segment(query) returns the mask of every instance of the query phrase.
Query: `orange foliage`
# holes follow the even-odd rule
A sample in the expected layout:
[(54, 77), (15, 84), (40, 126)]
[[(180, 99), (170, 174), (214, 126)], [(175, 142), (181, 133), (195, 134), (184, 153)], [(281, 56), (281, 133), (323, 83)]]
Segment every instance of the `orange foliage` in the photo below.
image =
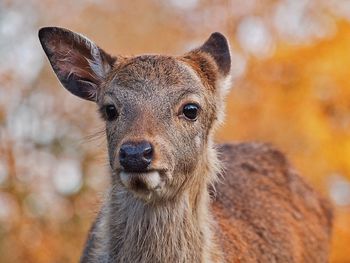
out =
[[(270, 141), (288, 154), (291, 161), (315, 188), (332, 198), (336, 207), (331, 263), (350, 262), (350, 254), (347, 249), (350, 242), (350, 54), (350, 22), (345, 19), (340, 4), (347, 1), (244, 1), (238, 0), (210, 2), (205, 0), (177, 1), (118, 1), (112, 0), (90, 1), (41, 1), (5, 0), (0, 7), (0, 36), (0, 72), (0, 262), (36, 262), (77, 262), (90, 224), (98, 207), (99, 193), (103, 191), (108, 181), (104, 148), (105, 141), (94, 138), (105, 137), (95, 129), (103, 129), (103, 125), (98, 119), (94, 105), (76, 99), (61, 88), (51, 71), (37, 40), (37, 30), (40, 26), (53, 25), (63, 26), (83, 33), (107, 50), (115, 54), (152, 53), (180, 53), (201, 43), (214, 31), (222, 31), (231, 40), (235, 69), (242, 67), (234, 80), (234, 86), (227, 100), (227, 111), (226, 122), (216, 135), (217, 141), (238, 140)], [(309, 32), (306, 39), (298, 37), (297, 27), (293, 28), (288, 24), (301, 19), (301, 33)], [(60, 169), (68, 169), (76, 177), (73, 183), (59, 173)], [(279, 30), (296, 33), (288, 38)], [(303, 11), (288, 18), (288, 13)], [(252, 36), (243, 34), (252, 29)]]
[[(221, 142), (229, 139), (269, 141), (285, 150), (288, 155), (305, 177), (322, 191), (326, 191), (329, 178), (332, 174), (341, 174), (350, 179), (350, 83), (349, 72), (350, 58), (350, 24), (340, 21), (337, 26), (338, 30), (336, 34), (329, 39), (307, 46), (294, 46), (282, 45), (278, 47), (275, 53), (271, 58), (262, 61), (256, 60), (252, 62), (245, 77), (236, 83), (228, 102), (227, 123), (219, 132), (218, 138)], [(335, 211), (335, 222), (332, 255), (332, 262), (350, 262), (350, 257), (347, 248), (350, 241), (350, 208), (339, 207)]]

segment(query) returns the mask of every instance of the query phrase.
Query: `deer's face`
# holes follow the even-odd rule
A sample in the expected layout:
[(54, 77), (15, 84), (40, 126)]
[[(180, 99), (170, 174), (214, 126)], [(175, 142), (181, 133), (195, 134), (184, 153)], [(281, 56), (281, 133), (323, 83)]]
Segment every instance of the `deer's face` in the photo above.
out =
[(110, 164), (114, 182), (118, 184), (139, 198), (146, 200), (169, 200), (189, 188), (194, 176), (206, 162), (209, 137), (213, 126), (219, 117), (223, 95), (219, 83), (228, 75), (230, 67), (230, 57), (226, 40), (221, 34), (215, 34), (200, 48), (180, 57), (149, 55), (127, 58), (121, 57), (113, 58), (84, 37), (63, 29), (53, 28), (45, 28), (40, 31), (39, 36), (43, 46), (57, 75), (64, 86), (75, 95), (96, 102), (102, 117), (106, 123), (106, 131)]
[(204, 86), (198, 74), (185, 62), (171, 57), (157, 56), (141, 56), (133, 58), (125, 59), (115, 66), (110, 78), (103, 86), (98, 95), (98, 104), (101, 114), (106, 122), (110, 164), (115, 174), (115, 179), (120, 181), (122, 185), (138, 194), (147, 195), (153, 193), (161, 197), (172, 195), (182, 187), (186, 186), (187, 177), (193, 172), (206, 145), (209, 131), (216, 116), (216, 108), (215, 94)]

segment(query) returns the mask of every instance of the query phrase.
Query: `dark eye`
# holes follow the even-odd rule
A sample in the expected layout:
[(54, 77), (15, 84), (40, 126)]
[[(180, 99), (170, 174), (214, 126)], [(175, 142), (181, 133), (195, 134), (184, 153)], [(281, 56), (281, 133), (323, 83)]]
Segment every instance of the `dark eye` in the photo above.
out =
[(106, 105), (105, 107), (105, 111), (108, 121), (110, 121), (115, 120), (118, 116), (118, 112), (115, 106), (113, 105)]
[(198, 105), (193, 103), (189, 103), (184, 106), (182, 112), (183, 114), (186, 118), (187, 119), (192, 121), (196, 120), (198, 115), (199, 107)]

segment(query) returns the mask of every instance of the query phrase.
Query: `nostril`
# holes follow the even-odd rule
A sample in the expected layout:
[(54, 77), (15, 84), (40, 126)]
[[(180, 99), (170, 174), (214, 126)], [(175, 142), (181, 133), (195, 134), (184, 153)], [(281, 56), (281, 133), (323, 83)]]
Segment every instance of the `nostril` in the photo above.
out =
[(149, 165), (151, 164), (153, 156), (153, 150), (152, 146), (149, 142), (144, 141), (140, 142), (129, 142), (122, 144), (119, 153), (119, 164), (123, 167), (125, 171), (134, 172), (142, 172), (146, 171)]
[(150, 162), (153, 156), (153, 149), (151, 145), (150, 145), (146, 147), (143, 152), (143, 158), (144, 158), (148, 161)]

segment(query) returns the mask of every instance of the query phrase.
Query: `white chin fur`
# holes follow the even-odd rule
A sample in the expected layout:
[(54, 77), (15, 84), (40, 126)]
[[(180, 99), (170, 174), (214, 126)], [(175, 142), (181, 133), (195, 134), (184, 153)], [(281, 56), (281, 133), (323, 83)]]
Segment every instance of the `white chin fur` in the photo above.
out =
[(130, 173), (122, 171), (121, 173), (120, 171), (120, 178), (122, 183), (125, 187), (130, 188), (131, 186), (131, 181), (133, 177), (138, 177), (139, 180), (142, 180), (147, 187), (149, 191), (155, 190), (161, 186), (161, 179), (160, 175), (158, 171), (153, 171), (145, 173)]

